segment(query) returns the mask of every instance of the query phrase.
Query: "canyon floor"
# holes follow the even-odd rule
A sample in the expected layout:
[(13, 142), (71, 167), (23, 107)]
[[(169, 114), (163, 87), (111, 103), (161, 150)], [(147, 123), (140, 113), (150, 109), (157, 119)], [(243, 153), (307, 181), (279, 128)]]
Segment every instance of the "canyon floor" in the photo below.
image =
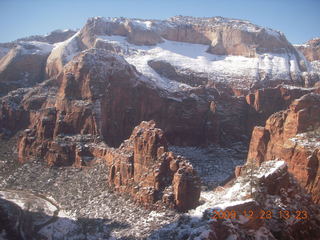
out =
[[(33, 36), (8, 43), (0, 44), (0, 240), (125, 239), (225, 240), (265, 240), (320, 239), (319, 185), (320, 167), (320, 79), (318, 50), (319, 40), (312, 40), (306, 45), (295, 48), (281, 32), (256, 25), (244, 20), (219, 17), (203, 18), (177, 16), (164, 20), (92, 17), (79, 31), (57, 31), (45, 36)], [(237, 217), (229, 218), (222, 214), (227, 211), (238, 211)], [(291, 216), (284, 217), (278, 214), (282, 211), (291, 211)], [(214, 211), (220, 211), (222, 216), (214, 217)], [(310, 217), (299, 218), (302, 211)], [(264, 217), (266, 210), (271, 217)], [(247, 216), (248, 211), (257, 213)]]
[[(184, 214), (165, 209), (158, 211), (154, 211), (142, 208), (130, 200), (128, 196), (115, 193), (107, 184), (108, 170), (103, 163), (98, 162), (95, 166), (80, 169), (71, 167), (47, 167), (41, 160), (34, 160), (22, 165), (18, 164), (15, 144), (16, 138), (1, 140), (0, 157), (0, 194), (7, 199), (11, 197), (18, 205), (22, 204), (23, 208), (26, 209), (28, 194), (34, 194), (39, 197), (43, 196), (55, 202), (59, 208), (57, 218), (40, 228), (38, 232), (39, 236), (50, 236), (50, 239), (150, 239), (171, 239), (176, 233), (171, 229), (184, 222), (193, 222), (188, 213)], [(243, 164), (246, 156), (246, 147), (239, 143), (232, 148), (223, 148), (215, 146), (204, 148), (171, 146), (170, 150), (179, 155), (187, 157), (192, 163), (202, 178), (202, 184), (203, 194), (208, 194), (218, 185), (225, 182), (233, 173), (235, 166)], [(207, 199), (203, 198), (199, 201), (204, 204)], [(53, 218), (53, 215), (47, 214), (47, 219)], [(181, 232), (179, 238), (184, 237)], [(38, 208), (34, 206), (28, 209)]]

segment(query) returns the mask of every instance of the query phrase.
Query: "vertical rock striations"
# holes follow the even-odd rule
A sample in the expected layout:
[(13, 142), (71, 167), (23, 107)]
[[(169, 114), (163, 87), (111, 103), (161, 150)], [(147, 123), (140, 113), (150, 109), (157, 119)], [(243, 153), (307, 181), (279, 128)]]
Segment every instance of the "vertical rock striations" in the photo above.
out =
[(319, 155), (320, 151), (320, 94), (308, 94), (292, 102), (288, 110), (278, 112), (272, 115), (267, 121), (265, 127), (255, 127), (253, 132), (248, 155), (248, 163), (252, 162), (259, 166), (261, 162), (279, 158), (285, 160), (288, 165), (289, 172), (293, 174), (303, 188), (312, 194), (314, 202), (320, 203), (320, 167), (319, 169), (320, 161)]
[(164, 204), (182, 211), (188, 210), (197, 206), (200, 195), (200, 180), (197, 176), (195, 171), (189, 162), (185, 158), (177, 157), (172, 153), (167, 151), (167, 143), (163, 131), (155, 127), (155, 123), (151, 121), (149, 122), (143, 122), (133, 130), (131, 137), (127, 140), (117, 149), (108, 150), (106, 156), (106, 163), (110, 166), (109, 183), (119, 191), (131, 194), (135, 200), (149, 207), (155, 204)]

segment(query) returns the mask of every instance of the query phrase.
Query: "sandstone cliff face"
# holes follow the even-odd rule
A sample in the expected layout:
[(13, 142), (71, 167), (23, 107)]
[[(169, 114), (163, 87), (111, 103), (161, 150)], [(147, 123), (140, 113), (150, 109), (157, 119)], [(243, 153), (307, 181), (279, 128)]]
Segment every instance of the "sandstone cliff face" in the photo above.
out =
[(167, 152), (167, 143), (162, 130), (155, 128), (155, 123), (152, 121), (148, 122), (143, 122), (133, 130), (131, 137), (127, 140), (117, 149), (108, 151), (106, 155), (106, 163), (110, 166), (109, 183), (121, 192), (125, 192), (129, 193), (139, 202), (147, 206), (157, 203), (161, 203), (173, 208), (184, 211), (197, 206), (200, 195), (200, 181), (188, 160), (176, 156), (171, 152)]
[[(125, 139), (129, 137), (133, 128), (142, 121), (154, 119), (164, 131), (169, 141), (174, 144), (183, 145), (197, 144), (219, 141), (219, 131), (217, 121), (216, 110), (213, 103), (205, 99), (205, 95), (197, 97), (183, 93), (172, 95), (155, 89), (144, 82), (143, 76), (137, 73), (134, 68), (126, 63), (122, 58), (104, 50), (91, 49), (81, 54), (65, 67), (64, 74), (41, 85), (23, 98), (16, 101), (18, 106), (22, 105), (23, 110), (30, 120), (29, 132), (24, 133), (19, 145), (21, 159), (28, 156), (35, 155), (43, 157), (50, 151), (50, 144), (60, 135), (75, 135), (80, 134), (84, 135), (101, 136), (109, 146), (117, 146)], [(74, 164), (74, 160), (69, 160), (66, 165)]]
[(256, 90), (246, 96), (246, 101), (249, 107), (247, 117), (248, 134), (250, 134), (255, 126), (261, 126), (265, 125), (266, 121), (272, 114), (281, 110), (286, 110), (294, 100), (299, 98), (306, 94), (319, 91), (315, 88), (304, 88), (294, 87), (286, 85), (280, 85), (274, 88), (264, 88)]
[[(289, 173), (287, 164), (283, 161), (277, 160), (262, 162), (259, 167), (254, 167), (248, 164), (243, 167), (240, 175), (234, 181), (234, 185), (224, 186), (224, 188), (215, 190), (215, 195), (220, 195), (220, 204), (217, 204), (206, 213), (213, 216), (213, 210), (222, 211), (233, 211), (237, 213), (237, 217), (231, 219), (227, 219), (223, 217), (217, 217), (210, 222), (211, 227), (211, 231), (207, 239), (217, 240), (220, 239), (225, 239), (231, 236), (235, 239), (256, 239), (258, 235), (266, 239), (310, 239), (315, 240), (319, 238), (320, 221), (318, 220), (319, 209), (318, 205), (312, 203), (311, 198), (303, 192), (293, 176)], [(269, 211), (269, 218), (262, 216), (263, 211)], [(290, 217), (284, 217), (285, 211), (290, 211)], [(300, 212), (304, 212), (305, 217), (300, 218)], [(228, 202), (230, 196), (232, 201)], [(252, 213), (250, 218), (248, 212)]]
[[(100, 136), (111, 146), (117, 146), (125, 139), (129, 137), (134, 126), (145, 120), (154, 119), (164, 131), (170, 143), (180, 145), (194, 145), (216, 143), (227, 143), (242, 140), (245, 133), (245, 121), (246, 105), (243, 97), (239, 98), (224, 94), (220, 96), (218, 92), (200, 87), (187, 92), (173, 93), (164, 92), (145, 82), (144, 78), (122, 59), (103, 50), (96, 50), (92, 49), (79, 55), (74, 61), (66, 66), (63, 74), (57, 78), (53, 78), (32, 89), (26, 89), (12, 92), (13, 96), (9, 95), (1, 100), (3, 106), (0, 119), (2, 123), (3, 132), (10, 131), (14, 133), (28, 126), (29, 130), (23, 135), (19, 149), (21, 162), (31, 156), (45, 157), (50, 150), (50, 143), (60, 135), (69, 134), (90, 134), (94, 136)], [(64, 165), (77, 164), (73, 157), (64, 164), (60, 161), (50, 160), (50, 164)], [(58, 152), (58, 142), (54, 144), (55, 152)], [(67, 159), (67, 155), (61, 159)]]
[(303, 53), (303, 54), (309, 61), (313, 61), (320, 60), (320, 38), (316, 38), (307, 42), (303, 45), (297, 45), (296, 48)]
[(259, 53), (270, 52), (280, 52), (286, 49), (293, 53), (294, 51), (282, 33), (269, 29), (265, 29), (246, 21), (232, 19), (228, 19), (220, 17), (206, 18), (196, 18), (179, 16), (168, 19), (168, 23), (169, 27), (163, 31), (162, 35), (165, 39), (177, 41), (188, 42), (203, 44), (210, 44), (208, 51), (211, 53), (221, 55), (238, 55), (252, 57)]
[(47, 77), (54, 77), (63, 72), (63, 67), (75, 56), (85, 49), (85, 48), (82, 42), (79, 37), (79, 33), (77, 33), (65, 41), (57, 44), (50, 54), (47, 60), (46, 67), (46, 71)]
[(320, 98), (318, 94), (308, 94), (292, 102), (288, 110), (280, 112), (274, 114), (268, 119), (265, 127), (256, 127), (253, 132), (247, 162), (253, 162), (258, 165), (262, 162), (277, 158), (285, 160), (288, 164), (289, 170), (294, 176), (302, 187), (312, 194), (314, 202), (319, 203), (320, 190), (319, 177), (319, 143), (320, 109)]
[(53, 31), (48, 34), (43, 36), (41, 35), (36, 35), (18, 39), (13, 42), (13, 43), (26, 42), (35, 41), (39, 42), (43, 42), (51, 44), (62, 42), (68, 39), (73, 36), (76, 32), (75, 31), (70, 29), (65, 29), (67, 30), (57, 30)]
[(50, 166), (69, 166), (84, 167), (94, 164), (94, 159), (100, 159), (104, 161), (109, 170), (108, 182), (110, 186), (114, 187), (116, 191), (129, 194), (135, 201), (148, 208), (160, 208), (164, 206), (175, 209), (179, 211), (185, 211), (197, 206), (200, 195), (200, 180), (192, 166), (185, 158), (177, 157), (171, 152), (167, 152), (167, 143), (162, 130), (155, 128), (155, 124), (153, 121), (147, 122), (143, 122), (133, 130), (131, 137), (122, 144), (118, 149), (110, 148), (95, 136), (89, 135), (58, 136), (54, 140), (45, 138), (52, 135), (52, 121), (54, 118), (54, 112), (46, 114), (46, 121), (42, 120), (37, 132), (27, 129), (20, 137), (18, 144), (18, 154), (20, 161), (25, 161), (27, 157), (42, 156)]
[(45, 71), (47, 59), (54, 46), (53, 44), (65, 41), (70, 37), (76, 33), (71, 30), (56, 30), (45, 36), (32, 36), (15, 40), (15, 41), (7, 43), (0, 43), (0, 95), (4, 95), (10, 91), (23, 87), (30, 87), (46, 79)]
[[(102, 137), (110, 146), (117, 146), (127, 137), (137, 121), (153, 118), (165, 127), (168, 136), (174, 142), (184, 143), (195, 140), (192, 133), (199, 133), (199, 140), (204, 133), (197, 114), (207, 115), (210, 110), (209, 104), (204, 102), (202, 108), (193, 108), (193, 105), (199, 106), (197, 101), (186, 101), (191, 109), (186, 109), (190, 115), (175, 116), (169, 116), (160, 112), (159, 116), (154, 111), (159, 108), (163, 109), (171, 100), (142, 82), (138, 73), (120, 57), (103, 50), (91, 49), (81, 54), (64, 67), (64, 73), (57, 79), (49, 80), (27, 94), (21, 99), (17, 99), (17, 104), (27, 116), (29, 121), (28, 129), (22, 132), (18, 141), (18, 155), (20, 162), (24, 162), (31, 158), (38, 157), (43, 158), (51, 166), (90, 166), (95, 158), (105, 159), (106, 163), (110, 168), (109, 182), (119, 191), (131, 194), (137, 201), (148, 207), (152, 207), (156, 203), (163, 204), (182, 211), (195, 207), (198, 202), (200, 191), (199, 179), (192, 167), (185, 159), (177, 158), (171, 153), (167, 152), (167, 143), (161, 130), (156, 128), (154, 122), (143, 123), (133, 131), (132, 136), (118, 149), (111, 149), (101, 141)], [(173, 104), (172, 114), (185, 103), (179, 101)], [(178, 130), (170, 124), (176, 124), (182, 127)], [(181, 117), (189, 121), (185, 124)], [(125, 109), (138, 111), (125, 111)], [(170, 118), (175, 117), (176, 121)], [(172, 131), (182, 131), (177, 133)]]
[(76, 32), (72, 30), (68, 29), (64, 30), (56, 30), (46, 35), (35, 35), (18, 39), (12, 42), (0, 43), (0, 59), (4, 56), (12, 49), (22, 44), (28, 43), (32, 45), (33, 44), (38, 42), (43, 43), (53, 44), (57, 43), (62, 42), (73, 36)]
[(41, 43), (30, 43), (24, 42), (11, 49), (4, 57), (0, 59), (0, 95), (5, 94), (10, 91), (22, 87), (27, 87), (32, 86), (39, 82), (44, 80), (45, 74), (45, 70), (46, 60), (52, 48), (51, 44)]
[[(81, 30), (70, 39), (55, 48), (49, 57), (46, 69), (48, 76), (52, 77), (63, 71), (63, 66), (83, 50), (95, 47), (105, 49), (124, 56), (128, 62), (136, 66), (141, 73), (158, 81), (157, 76), (151, 72), (154, 70), (164, 78), (171, 80), (185, 83), (193, 87), (206, 84), (209, 80), (215, 82), (227, 82), (231, 86), (247, 89), (275, 86), (284, 82), (297, 85), (313, 84), (315, 76), (311, 75), (304, 58), (303, 60), (296, 50), (286, 39), (282, 33), (260, 27), (245, 21), (218, 17), (212, 18), (195, 18), (178, 16), (163, 21), (120, 18), (91, 18)], [(233, 56), (231, 55), (243, 56), (244, 63), (235, 57), (229, 59), (235, 62), (231, 68), (229, 61), (224, 61), (225, 56)], [(165, 55), (154, 54), (157, 47), (163, 48)], [(195, 49), (199, 49), (198, 55), (194, 56)], [(208, 58), (207, 52), (214, 54)], [(199, 56), (204, 57), (204, 61), (200, 60)], [(258, 68), (253, 73), (252, 68)], [(167, 81), (167, 79), (160, 79), (160, 81)], [(163, 65), (167, 69), (162, 69)], [(178, 59), (176, 54), (180, 55)], [(224, 55), (220, 57), (216, 55)]]

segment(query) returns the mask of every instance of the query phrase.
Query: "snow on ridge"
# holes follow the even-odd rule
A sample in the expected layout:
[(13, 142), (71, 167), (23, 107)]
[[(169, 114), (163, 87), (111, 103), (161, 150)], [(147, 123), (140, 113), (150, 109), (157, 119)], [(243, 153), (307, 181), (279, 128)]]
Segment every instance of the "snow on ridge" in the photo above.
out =
[(268, 34), (277, 38), (279, 38), (284, 34), (282, 32), (268, 28), (264, 28), (265, 30)]
[(318, 60), (314, 60), (316, 61), (312, 61), (310, 64), (312, 71), (317, 73), (320, 74), (320, 61)]
[(47, 36), (48, 36), (53, 33), (61, 33), (65, 32), (72, 31), (72, 29), (57, 29), (53, 31), (48, 34), (44, 35)]
[(50, 53), (54, 47), (53, 45), (45, 42), (33, 41), (21, 41), (17, 47), (21, 49), (22, 50), (22, 54), (28, 54), (41, 55), (45, 55)]
[(317, 134), (317, 131), (320, 132), (319, 128), (318, 130), (302, 133), (297, 134), (296, 136), (289, 139), (291, 141), (298, 144), (299, 145), (308, 148), (312, 148), (312, 149), (316, 148), (320, 148), (320, 136), (318, 132)]
[(317, 37), (313, 38), (302, 44), (293, 44), (294, 47), (305, 47), (303, 48), (311, 47), (311, 44), (310, 43), (314, 41), (319, 41), (320, 39), (320, 37)]
[(147, 21), (138, 20), (134, 20), (133, 19), (132, 24), (135, 26), (140, 28), (144, 30), (150, 30), (152, 28), (153, 22), (151, 21), (145, 20)]
[(6, 55), (10, 50), (10, 48), (2, 47), (0, 47), (0, 59)]
[(279, 31), (268, 28), (265, 28), (252, 23), (250, 21), (246, 20), (237, 19), (221, 17), (220, 16), (214, 17), (204, 17), (206, 18), (201, 17), (181, 16), (176, 16), (168, 19), (167, 21), (173, 24), (188, 24), (207, 25), (210, 27), (223, 26), (225, 25), (234, 27), (243, 31), (254, 33), (258, 33), (265, 29), (266, 33), (274, 37), (278, 38), (284, 34)]
[(51, 52), (54, 47), (53, 45), (48, 43), (35, 41), (30, 41), (32, 42), (28, 42), (28, 44), (31, 44), (39, 49), (41, 53), (47, 54)]
[(175, 16), (169, 18), (165, 20), (147, 19), (134, 18), (114, 17), (95, 17), (90, 19), (97, 20), (101, 20), (105, 22), (110, 22), (122, 24), (132, 24), (140, 29), (149, 30), (156, 28), (161, 28), (166, 26), (173, 27), (179, 25), (205, 25), (209, 27), (232, 26), (233, 28), (252, 33), (258, 33), (265, 30), (265, 32), (271, 36), (278, 38), (284, 34), (279, 31), (264, 27), (254, 24), (247, 20), (228, 18), (218, 16), (214, 17), (202, 17), (180, 16)]
[(295, 86), (283, 84), (282, 86), (287, 89), (294, 90), (294, 89), (307, 90), (312, 90), (316, 88), (312, 87), (305, 87)]
[[(202, 191), (200, 198), (204, 203), (196, 208), (191, 210), (187, 213), (192, 217), (201, 218), (203, 213), (208, 209), (212, 209), (217, 208), (225, 209), (228, 207), (236, 206), (237, 205), (256, 201), (250, 197), (252, 191), (256, 191), (256, 189), (251, 187), (249, 178), (245, 176), (240, 176), (235, 180), (234, 184), (230, 187), (224, 188), (225, 187), (220, 187), (213, 191)], [(262, 178), (266, 178), (271, 175), (278, 171), (284, 170), (287, 166), (286, 162), (282, 160), (273, 160), (271, 161), (263, 162), (259, 169), (255, 172), (254, 176), (260, 179)]]
[(262, 170), (258, 176), (266, 178), (272, 175), (278, 171), (280, 171), (286, 168), (287, 167), (287, 163), (285, 161), (281, 160), (276, 160), (278, 161), (270, 162), (269, 161), (270, 166), (267, 165), (268, 163), (267, 161), (265, 165), (266, 165), (270, 168), (262, 169)]
[(320, 40), (320, 37), (315, 37), (310, 40), (311, 41)]
[(189, 70), (200, 76), (207, 77), (215, 81), (231, 81), (236, 82), (238, 78), (240, 80), (247, 79), (252, 83), (258, 79), (265, 80), (284, 80), (291, 81), (291, 73), (299, 75), (300, 71), (296, 57), (292, 54), (282, 54), (268, 53), (262, 54), (255, 58), (250, 58), (242, 56), (223, 56), (207, 53), (207, 45), (172, 41), (167, 40), (154, 46), (138, 46), (127, 42), (125, 37), (121, 36), (97, 36), (97, 39), (118, 45), (125, 50), (124, 56), (127, 61), (135, 66), (139, 72), (152, 79), (159, 81), (167, 81), (160, 76), (148, 65), (148, 60), (166, 61), (183, 72)]
[(48, 62), (52, 62), (53, 61), (61, 56), (63, 56), (63, 61), (64, 59), (65, 63), (69, 62), (70, 60), (80, 52), (79, 47), (78, 49), (77, 39), (80, 34), (80, 31), (79, 31), (70, 38), (63, 42), (61, 42), (54, 44), (54, 48), (53, 48), (51, 53), (48, 59)]
[(226, 208), (235, 206), (247, 203), (253, 202), (255, 200), (251, 199), (247, 199), (245, 200), (240, 200), (228, 202), (221, 203), (214, 206), (214, 208), (219, 208), (217, 209), (225, 210)]
[(309, 45), (305, 43), (303, 44), (293, 44), (293, 46), (297, 48), (298, 47), (308, 47)]

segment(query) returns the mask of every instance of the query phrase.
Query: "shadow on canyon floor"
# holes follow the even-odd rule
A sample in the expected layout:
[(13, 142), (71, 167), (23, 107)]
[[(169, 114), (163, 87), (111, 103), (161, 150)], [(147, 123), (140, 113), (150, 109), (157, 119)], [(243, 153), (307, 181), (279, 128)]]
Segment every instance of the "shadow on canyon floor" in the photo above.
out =
[[(0, 239), (17, 240), (21, 240), (25, 239), (30, 240), (48, 240), (59, 239), (63, 240), (72, 239), (109, 239), (111, 236), (113, 231), (117, 231), (117, 229), (124, 229), (130, 227), (129, 224), (116, 221), (109, 219), (95, 218), (97, 219), (81, 218), (75, 220), (66, 217), (54, 216), (50, 216), (43, 212), (34, 212), (26, 210), (22, 210), (22, 208), (13, 202), (0, 198)], [(128, 236), (116, 239), (126, 239), (130, 240), (136, 238), (132, 236)]]
[[(127, 240), (146, 239), (146, 237), (141, 237), (129, 235), (121, 237), (113, 237), (113, 232), (122, 229), (131, 228), (129, 224), (108, 219), (98, 218), (85, 218), (73, 219), (65, 217), (55, 216), (51, 216), (43, 212), (36, 212), (25, 210), (13, 202), (0, 198), (0, 239), (7, 240), (66, 240), (70, 239), (85, 240), (89, 239), (92, 240), (104, 239), (115, 240)], [(185, 230), (183, 226), (189, 226), (191, 218), (182, 215), (178, 220), (163, 226), (151, 232), (147, 238), (152, 240), (161, 239), (185, 239), (189, 237), (191, 228)]]

